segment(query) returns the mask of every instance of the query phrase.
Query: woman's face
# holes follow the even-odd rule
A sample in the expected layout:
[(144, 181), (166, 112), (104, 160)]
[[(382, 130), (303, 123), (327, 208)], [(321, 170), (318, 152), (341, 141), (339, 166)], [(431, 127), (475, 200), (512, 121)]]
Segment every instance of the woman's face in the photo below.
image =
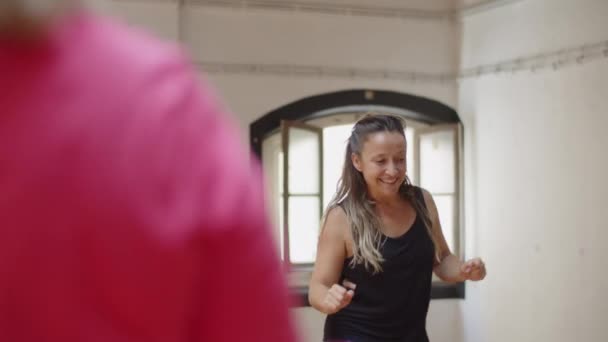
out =
[(368, 135), (363, 144), (360, 155), (354, 153), (351, 157), (354, 167), (362, 173), (367, 186), (368, 191), (371, 197), (377, 200), (385, 198), (394, 198), (405, 179), (406, 173), (406, 142), (404, 136), (396, 132), (379, 132)]

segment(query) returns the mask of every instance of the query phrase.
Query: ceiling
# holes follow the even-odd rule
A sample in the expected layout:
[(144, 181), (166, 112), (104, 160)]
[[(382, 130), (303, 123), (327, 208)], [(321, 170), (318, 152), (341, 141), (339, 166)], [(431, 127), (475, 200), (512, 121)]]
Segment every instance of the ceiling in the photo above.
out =
[[(369, 8), (389, 10), (391, 9), (421, 11), (441, 11), (464, 10), (482, 6), (507, 2), (510, 0), (172, 0), (175, 1), (183, 1), (187, 3), (214, 4), (218, 5), (223, 4), (234, 4), (238, 5), (257, 4), (264, 4), (279, 5), (283, 7), (302, 5), (310, 5), (316, 7), (327, 7), (336, 8), (340, 7)], [(158, 0), (138, 0), (141, 1), (160, 1)]]
[(318, 13), (341, 14), (370, 16), (387, 17), (393, 18), (398, 17), (410, 17), (432, 19), (442, 19), (466, 16), (524, 0), (107, 0), (115, 3), (146, 4), (173, 3), (180, 3), (184, 5), (195, 5), (215, 7), (224, 7), (240, 9), (246, 8), (266, 10), (300, 11)]
[(292, 2), (297, 3), (323, 4), (327, 5), (340, 6), (372, 7), (381, 8), (412, 9), (421, 10), (445, 10), (460, 9), (488, 2), (494, 2), (490, 0), (285, 0), (286, 3)]

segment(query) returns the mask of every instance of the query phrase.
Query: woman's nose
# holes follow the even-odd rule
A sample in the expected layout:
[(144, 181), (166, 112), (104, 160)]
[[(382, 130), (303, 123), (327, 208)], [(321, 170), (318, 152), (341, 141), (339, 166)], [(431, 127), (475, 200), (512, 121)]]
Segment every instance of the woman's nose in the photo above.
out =
[(387, 165), (387, 169), (385, 171), (387, 175), (393, 176), (397, 176), (399, 173), (399, 166), (394, 163), (389, 163), (389, 165)]

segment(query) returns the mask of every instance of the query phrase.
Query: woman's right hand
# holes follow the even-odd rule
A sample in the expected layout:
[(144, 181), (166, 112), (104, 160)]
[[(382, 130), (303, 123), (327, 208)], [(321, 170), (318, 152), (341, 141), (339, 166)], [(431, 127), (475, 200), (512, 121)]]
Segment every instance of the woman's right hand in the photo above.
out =
[(327, 292), (323, 300), (324, 311), (328, 314), (333, 314), (339, 311), (348, 305), (349, 305), (353, 298), (355, 293), (356, 284), (353, 283), (347, 280), (343, 280), (342, 286), (338, 284), (334, 284)]

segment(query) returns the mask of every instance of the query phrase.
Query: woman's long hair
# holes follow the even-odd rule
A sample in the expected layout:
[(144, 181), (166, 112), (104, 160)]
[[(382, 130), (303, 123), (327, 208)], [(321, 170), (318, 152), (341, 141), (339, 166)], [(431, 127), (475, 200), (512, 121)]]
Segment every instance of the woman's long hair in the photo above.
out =
[[(380, 249), (384, 239), (380, 228), (381, 224), (375, 211), (375, 204), (368, 195), (367, 186), (362, 174), (354, 166), (351, 158), (352, 154), (360, 154), (364, 143), (369, 135), (378, 132), (386, 132), (397, 133), (405, 137), (404, 126), (400, 118), (393, 116), (374, 113), (369, 113), (355, 124), (348, 142), (345, 153), (342, 175), (338, 183), (337, 190), (333, 198), (326, 209), (323, 221), (330, 210), (339, 206), (345, 211), (347, 217), (354, 242), (353, 249), (353, 258), (350, 265), (364, 264), (365, 268), (373, 273), (381, 272), (383, 259)], [(424, 204), (416, 195), (416, 191), (406, 174), (404, 183), (399, 187), (399, 195), (410, 202), (426, 227), (435, 247), (435, 251), (439, 251), (437, 242), (432, 231), (432, 225), (428, 210)]]

